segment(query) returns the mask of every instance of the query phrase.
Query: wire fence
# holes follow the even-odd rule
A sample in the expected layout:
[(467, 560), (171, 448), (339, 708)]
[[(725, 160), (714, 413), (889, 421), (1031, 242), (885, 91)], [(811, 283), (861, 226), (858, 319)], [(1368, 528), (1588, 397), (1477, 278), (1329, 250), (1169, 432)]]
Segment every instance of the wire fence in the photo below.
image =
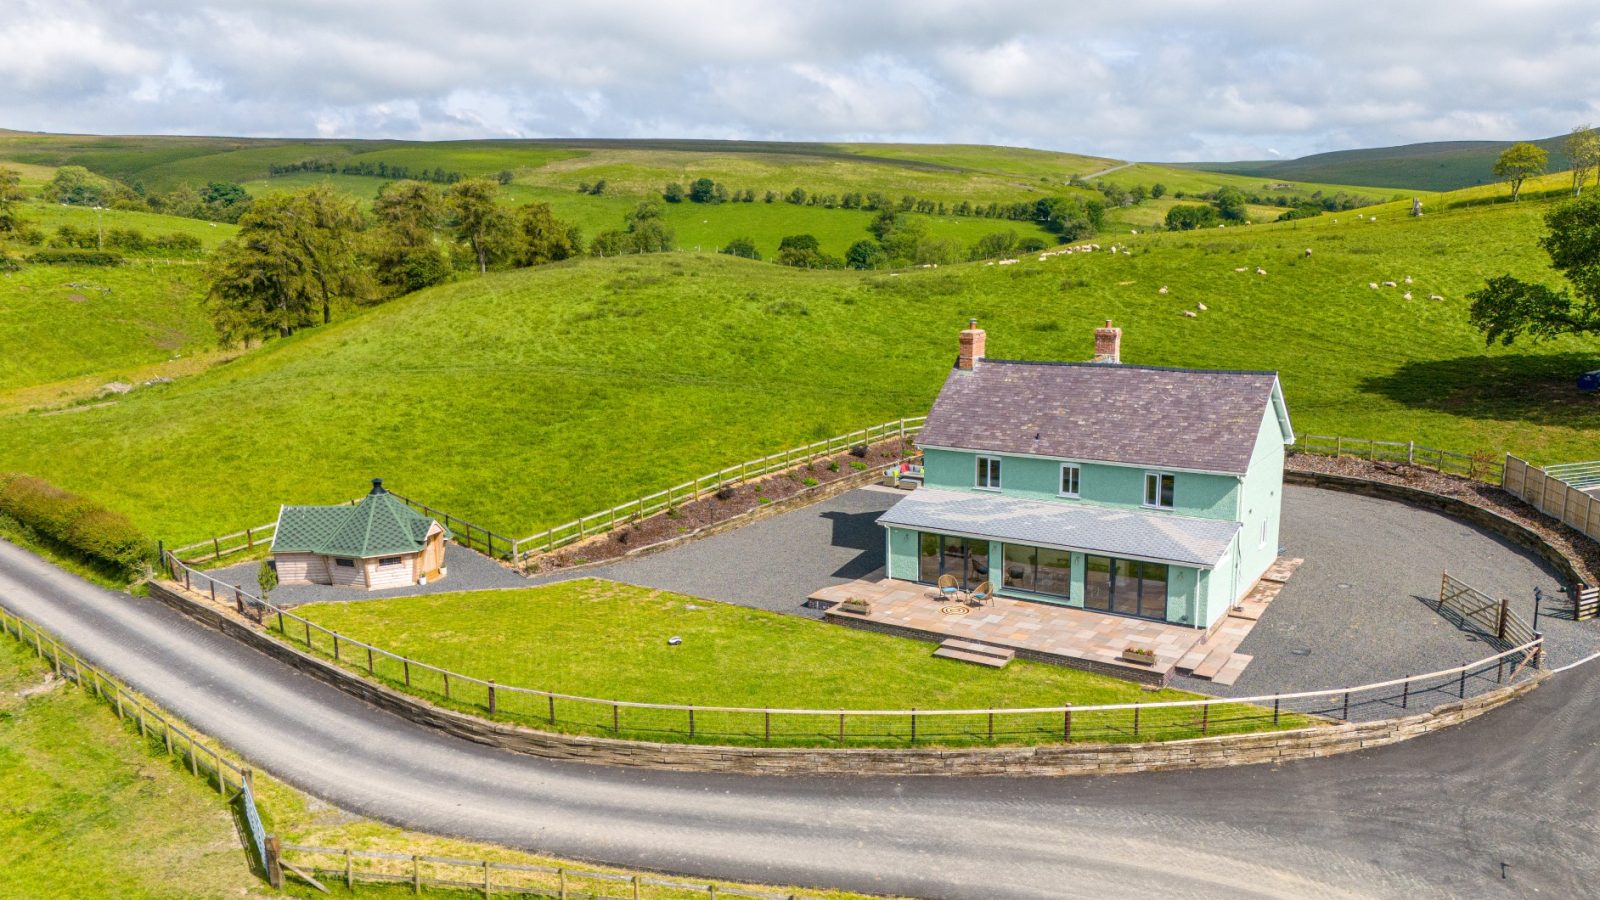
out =
[(252, 770), (234, 763), (200, 742), (194, 735), (175, 724), (171, 719), (110, 676), (88, 664), (36, 624), (0, 603), (0, 630), (33, 649), (38, 656), (49, 661), (56, 676), (75, 684), (114, 708), (120, 722), (135, 724), (142, 739), (160, 746), (166, 755), (183, 763), (192, 775), (215, 785), (218, 794), (240, 806), (244, 836), (255, 860), (264, 860), (266, 834), (254, 799)]
[(229, 605), (279, 639), (398, 690), (444, 706), (544, 730), (632, 739), (684, 743), (816, 747), (886, 747), (1160, 741), (1381, 719), (1461, 700), (1514, 682), (1535, 667), (1543, 645), (1542, 637), (1464, 666), (1354, 687), (1259, 696), (1136, 703), (981, 709), (809, 709), (661, 703), (599, 698), (500, 683), (426, 663), (334, 631), (191, 567), (169, 554), (168, 568), (189, 591)]
[(1306, 454), (1337, 457), (1346, 456), (1377, 462), (1401, 463), (1499, 485), (1503, 477), (1504, 464), (1493, 455), (1485, 452), (1463, 453), (1418, 445), (1413, 441), (1386, 441), (1364, 438), (1302, 434), (1296, 436), (1295, 451)]
[(533, 896), (559, 898), (633, 898), (637, 900), (689, 900), (693, 898), (754, 898), (758, 900), (801, 900), (803, 895), (753, 890), (719, 884), (534, 864), (518, 864), (370, 850), (360, 850), (282, 844), (278, 858), (292, 875), (343, 885), (351, 893), (361, 883), (409, 887), (415, 893), (431, 888), (493, 896)]

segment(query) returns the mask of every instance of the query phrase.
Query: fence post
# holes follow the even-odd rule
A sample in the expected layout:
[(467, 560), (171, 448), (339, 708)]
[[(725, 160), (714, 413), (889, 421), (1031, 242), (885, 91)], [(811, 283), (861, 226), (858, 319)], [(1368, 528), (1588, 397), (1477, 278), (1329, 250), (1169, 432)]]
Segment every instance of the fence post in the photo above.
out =
[(631, 877), (632, 895), (632, 900), (640, 900), (641, 896), (640, 887), (640, 876), (635, 875)]
[(417, 855), (412, 855), (413, 870), (412, 877), (414, 893), (420, 895), (421, 891), (420, 866), (420, 857)]
[(568, 900), (568, 895), (566, 871), (564, 867), (560, 867), (557, 869), (559, 885), (558, 892), (560, 900)]
[(483, 861), (484, 879), (484, 894), (485, 898), (491, 897), (492, 893), (491, 870), (489, 860)]
[(489, 679), (488, 684), (488, 713), (492, 716), (497, 713), (497, 702), (495, 681)]
[(1415, 440), (1409, 440), (1408, 444), (1407, 461), (1408, 465), (1414, 465), (1415, 461)]
[(1509, 602), (1506, 598), (1502, 598), (1499, 604), (1496, 628), (1496, 635), (1497, 639), (1503, 640), (1505, 636)]
[(1410, 679), (1408, 677), (1403, 685), (1402, 704), (1402, 709), (1408, 708), (1409, 688)]
[(345, 848), (344, 853), (344, 861), (345, 877), (347, 889), (353, 890), (353, 873), (352, 852), (349, 848)]
[(283, 880), (282, 870), (280, 857), (281, 853), (279, 839), (274, 835), (266, 835), (264, 844), (266, 853), (263, 862), (269, 883), (274, 889), (281, 889)]
[(1063, 738), (1064, 742), (1070, 742), (1071, 738), (1072, 724), (1072, 717), (1071, 704), (1066, 704), (1063, 709)]

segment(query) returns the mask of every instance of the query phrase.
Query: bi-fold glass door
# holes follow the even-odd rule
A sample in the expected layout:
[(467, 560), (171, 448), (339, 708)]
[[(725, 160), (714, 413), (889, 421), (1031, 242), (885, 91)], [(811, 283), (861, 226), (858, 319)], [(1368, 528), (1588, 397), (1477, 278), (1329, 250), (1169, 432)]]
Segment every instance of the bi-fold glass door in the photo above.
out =
[(964, 590), (973, 590), (981, 583), (989, 580), (989, 544), (987, 540), (972, 539), (922, 532), (919, 536), (919, 580), (928, 584), (936, 583), (941, 575), (949, 574), (955, 576)]

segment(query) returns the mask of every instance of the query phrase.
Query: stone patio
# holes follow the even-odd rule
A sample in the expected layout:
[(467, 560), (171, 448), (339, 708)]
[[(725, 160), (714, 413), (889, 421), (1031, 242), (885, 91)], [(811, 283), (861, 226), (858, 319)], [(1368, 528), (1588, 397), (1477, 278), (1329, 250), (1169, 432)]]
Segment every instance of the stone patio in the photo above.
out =
[[(975, 606), (943, 598), (930, 586), (892, 579), (864, 580), (826, 587), (808, 596), (807, 605), (823, 608), (826, 621), (923, 640), (963, 640), (1010, 649), (1022, 657), (1163, 686), (1177, 673), (1230, 685), (1242, 674), (1253, 657), (1235, 652), (1302, 560), (1279, 559), (1243, 600), (1207, 632), (1199, 629), (1050, 604), (995, 596), (990, 604)], [(1153, 666), (1123, 660), (1122, 651), (1130, 645), (1155, 651)], [(864, 614), (847, 611), (838, 605), (850, 597), (867, 601), (871, 608)]]

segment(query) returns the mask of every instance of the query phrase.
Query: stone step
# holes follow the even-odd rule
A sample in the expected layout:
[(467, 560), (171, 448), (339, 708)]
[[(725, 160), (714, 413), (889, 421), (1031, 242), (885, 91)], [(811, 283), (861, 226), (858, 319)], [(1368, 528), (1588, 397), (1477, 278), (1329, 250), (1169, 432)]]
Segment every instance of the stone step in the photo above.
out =
[(1215, 646), (1206, 656), (1202, 662), (1193, 669), (1191, 674), (1195, 677), (1209, 680), (1219, 672), (1233, 654), (1234, 647), (1229, 646)]
[(958, 660), (993, 668), (1003, 668), (1010, 662), (1010, 658), (999, 657), (941, 646), (933, 653), (934, 657)]
[(957, 638), (948, 638), (941, 643), (941, 648), (947, 648), (964, 652), (990, 656), (1000, 659), (1011, 660), (1015, 655), (1015, 650)]
[(1211, 650), (1213, 645), (1201, 643), (1197, 643), (1176, 662), (1175, 669), (1181, 674), (1191, 674), (1194, 668), (1201, 664)]
[(1265, 604), (1247, 601), (1238, 607), (1229, 610), (1228, 616), (1251, 621), (1258, 621), (1267, 608)]

